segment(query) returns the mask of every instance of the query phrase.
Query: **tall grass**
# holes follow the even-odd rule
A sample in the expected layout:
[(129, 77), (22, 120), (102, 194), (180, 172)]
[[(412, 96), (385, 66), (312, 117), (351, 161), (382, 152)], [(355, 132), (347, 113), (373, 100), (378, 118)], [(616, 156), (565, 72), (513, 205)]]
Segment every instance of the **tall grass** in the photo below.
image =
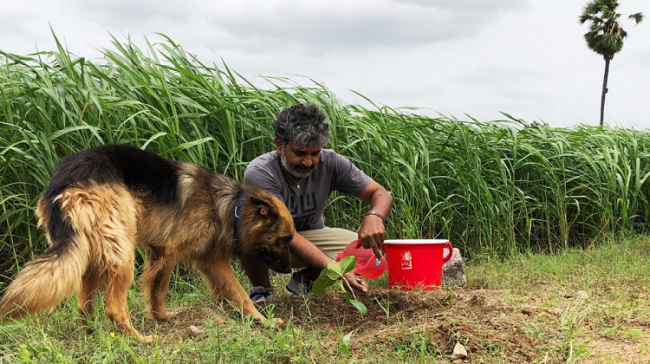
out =
[[(347, 157), (392, 192), (396, 204), (387, 225), (388, 238), (447, 238), (471, 254), (500, 254), (523, 250), (555, 251), (568, 247), (589, 245), (601, 235), (610, 232), (647, 231), (650, 134), (631, 130), (582, 126), (569, 129), (553, 128), (543, 124), (529, 124), (505, 114), (502, 121), (480, 122), (472, 119), (461, 121), (447, 116), (431, 117), (412, 111), (374, 105), (369, 108), (341, 103), (326, 87), (314, 82), (309, 88), (286, 79), (268, 78), (270, 87), (261, 89), (224, 65), (205, 64), (163, 35), (161, 41), (140, 49), (131, 42), (113, 39), (113, 48), (104, 50), (101, 60), (93, 61), (72, 55), (58, 43), (57, 50), (25, 56), (0, 53), (0, 270), (10, 275), (22, 262), (45, 250), (44, 237), (36, 231), (33, 211), (59, 157), (94, 146), (111, 143), (127, 143), (158, 152), (166, 157), (193, 162), (240, 180), (248, 161), (272, 149), (272, 120), (282, 108), (298, 102), (316, 104), (329, 116), (333, 136), (329, 146)], [(354, 199), (336, 195), (326, 216), (328, 225), (356, 229), (366, 207)]]

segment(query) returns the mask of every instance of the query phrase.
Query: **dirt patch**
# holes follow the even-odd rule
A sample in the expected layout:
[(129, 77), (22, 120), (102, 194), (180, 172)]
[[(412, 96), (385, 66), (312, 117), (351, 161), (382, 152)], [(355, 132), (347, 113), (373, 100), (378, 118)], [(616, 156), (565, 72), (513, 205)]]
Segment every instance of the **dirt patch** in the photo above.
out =
[[(349, 359), (362, 359), (363, 352), (423, 351), (433, 360), (448, 360), (456, 342), (463, 344), (468, 352), (467, 362), (558, 363), (562, 362), (595, 363), (606, 361), (625, 362), (634, 361), (647, 362), (650, 358), (650, 342), (647, 335), (648, 321), (642, 318), (628, 322), (617, 331), (607, 331), (599, 322), (613, 319), (607, 310), (594, 309), (599, 305), (576, 297), (581, 295), (548, 293), (543, 297), (532, 297), (503, 290), (452, 290), (444, 289), (428, 292), (404, 292), (375, 288), (371, 297), (360, 298), (368, 309), (367, 315), (361, 315), (352, 305), (345, 302), (345, 293), (330, 293), (308, 298), (278, 297), (269, 305), (261, 306), (260, 311), (284, 319), (289, 325), (295, 325), (318, 338), (318, 346), (335, 355), (340, 348), (342, 336), (351, 334)], [(158, 331), (160, 345), (172, 345), (176, 341), (205, 339), (210, 328), (219, 325), (221, 333), (240, 330), (240, 324), (232, 321), (238, 319), (228, 305), (206, 300), (179, 309), (175, 317), (167, 323), (155, 324), (147, 319), (144, 332)]]
[[(367, 315), (362, 315), (351, 305), (345, 302), (345, 294), (329, 293), (308, 299), (281, 297), (273, 301), (272, 314), (307, 331), (320, 331), (323, 347), (336, 350), (343, 335), (353, 332), (350, 347), (353, 359), (357, 349), (363, 347), (380, 352), (393, 348), (404, 350), (419, 344), (418, 351), (425, 347), (429, 354), (439, 359), (448, 356), (458, 341), (465, 346), (470, 358), (499, 358), (513, 362), (535, 362), (543, 359), (547, 352), (554, 352), (556, 345), (553, 330), (537, 323), (535, 331), (546, 333), (537, 337), (526, 327), (540, 314), (557, 315), (537, 307), (514, 307), (503, 300), (504, 291), (475, 290), (443, 290), (428, 292), (405, 292), (385, 290), (374, 290), (372, 296), (360, 299), (368, 308)], [(184, 340), (197, 337), (197, 330), (203, 330), (205, 323), (216, 325), (233, 319), (210, 307), (194, 305), (180, 310), (170, 322), (158, 324), (157, 329), (161, 344), (170, 344), (177, 340)], [(145, 331), (151, 332), (156, 324), (148, 323)], [(272, 308), (264, 305), (260, 310), (267, 312)], [(548, 363), (554, 362), (547, 358)]]
[(618, 363), (646, 363), (650, 362), (650, 340), (646, 337), (644, 338), (630, 339), (619, 341), (609, 339), (599, 338), (593, 340), (589, 342), (586, 348), (589, 354), (584, 356), (582, 363), (603, 363), (607, 362)]
[[(308, 320), (323, 328), (333, 331), (341, 330), (346, 333), (354, 330), (354, 342), (358, 347), (375, 345), (379, 351), (388, 346), (400, 347), (407, 346), (424, 339), (431, 352), (443, 355), (451, 353), (455, 344), (459, 342), (464, 345), (471, 357), (473, 353), (490, 352), (498, 357), (502, 355), (516, 362), (526, 362), (535, 360), (538, 356), (534, 340), (520, 332), (525, 321), (533, 314), (532, 310), (522, 312), (503, 302), (499, 291), (454, 291), (410, 292), (380, 291), (371, 299), (362, 299), (368, 308), (368, 315), (362, 316), (350, 305), (344, 303), (343, 295), (328, 295), (316, 298)], [(296, 320), (305, 320), (297, 315)]]

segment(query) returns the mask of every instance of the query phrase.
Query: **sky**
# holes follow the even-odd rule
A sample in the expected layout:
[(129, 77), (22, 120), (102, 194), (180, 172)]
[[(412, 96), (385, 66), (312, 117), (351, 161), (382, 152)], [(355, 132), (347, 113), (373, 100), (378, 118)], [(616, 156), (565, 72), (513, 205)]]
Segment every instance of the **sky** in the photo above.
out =
[[(504, 119), (501, 111), (529, 122), (544, 122), (557, 127), (572, 127), (579, 124), (598, 125), (605, 61), (588, 48), (583, 37), (588, 28), (577, 21), (587, 0), (182, 0), (24, 0), (18, 1), (0, 0), (0, 50), (21, 55), (56, 49), (50, 26), (72, 53), (91, 59), (101, 59), (100, 48), (112, 49), (111, 35), (124, 42), (129, 36), (137, 45), (163, 40), (156, 33), (164, 33), (204, 63), (226, 64), (257, 85), (266, 86), (263, 76), (287, 77), (303, 85), (311, 85), (312, 79), (327, 86), (342, 103), (370, 106), (357, 92), (381, 106), (422, 108), (414, 112), (433, 116), (442, 115), (468, 120), (468, 116), (483, 121)], [(609, 125), (642, 130), (650, 127), (650, 18), (638, 24), (624, 16), (620, 22), (629, 34), (622, 51), (611, 61), (604, 121)], [(620, 0), (619, 13), (626, 14), (641, 12), (650, 17), (650, 0)]]

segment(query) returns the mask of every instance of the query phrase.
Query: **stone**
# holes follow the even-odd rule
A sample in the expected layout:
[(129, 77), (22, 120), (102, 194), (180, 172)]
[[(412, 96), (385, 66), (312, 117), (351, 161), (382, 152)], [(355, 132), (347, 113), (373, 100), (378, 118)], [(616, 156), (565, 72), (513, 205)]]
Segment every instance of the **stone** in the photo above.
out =
[(189, 335), (192, 337), (199, 337), (204, 335), (205, 333), (205, 331), (200, 328), (193, 325), (190, 325), (188, 329), (189, 331)]
[(467, 358), (467, 352), (464, 346), (458, 342), (457, 342), (455, 346), (452, 354), (451, 357), (452, 360), (463, 359)]
[[(464, 272), (464, 268), (462, 256), (458, 248), (453, 248), (453, 254), (450, 260), (443, 264), (443, 271), (442, 276), (441, 283), (443, 287), (461, 287), (465, 285), (467, 280)], [(449, 249), (445, 247), (444, 252), (445, 257), (448, 253)]]

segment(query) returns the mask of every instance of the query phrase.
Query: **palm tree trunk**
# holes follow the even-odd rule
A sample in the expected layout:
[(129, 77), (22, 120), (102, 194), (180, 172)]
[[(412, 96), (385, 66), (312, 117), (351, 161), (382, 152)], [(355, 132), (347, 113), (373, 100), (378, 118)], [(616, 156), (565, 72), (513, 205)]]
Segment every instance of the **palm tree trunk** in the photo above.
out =
[(600, 124), (601, 128), (603, 126), (604, 114), (604, 110), (606, 94), (608, 92), (607, 85), (609, 69), (610, 59), (606, 58), (606, 64), (604, 76), (604, 77), (601, 100), (600, 120)]

